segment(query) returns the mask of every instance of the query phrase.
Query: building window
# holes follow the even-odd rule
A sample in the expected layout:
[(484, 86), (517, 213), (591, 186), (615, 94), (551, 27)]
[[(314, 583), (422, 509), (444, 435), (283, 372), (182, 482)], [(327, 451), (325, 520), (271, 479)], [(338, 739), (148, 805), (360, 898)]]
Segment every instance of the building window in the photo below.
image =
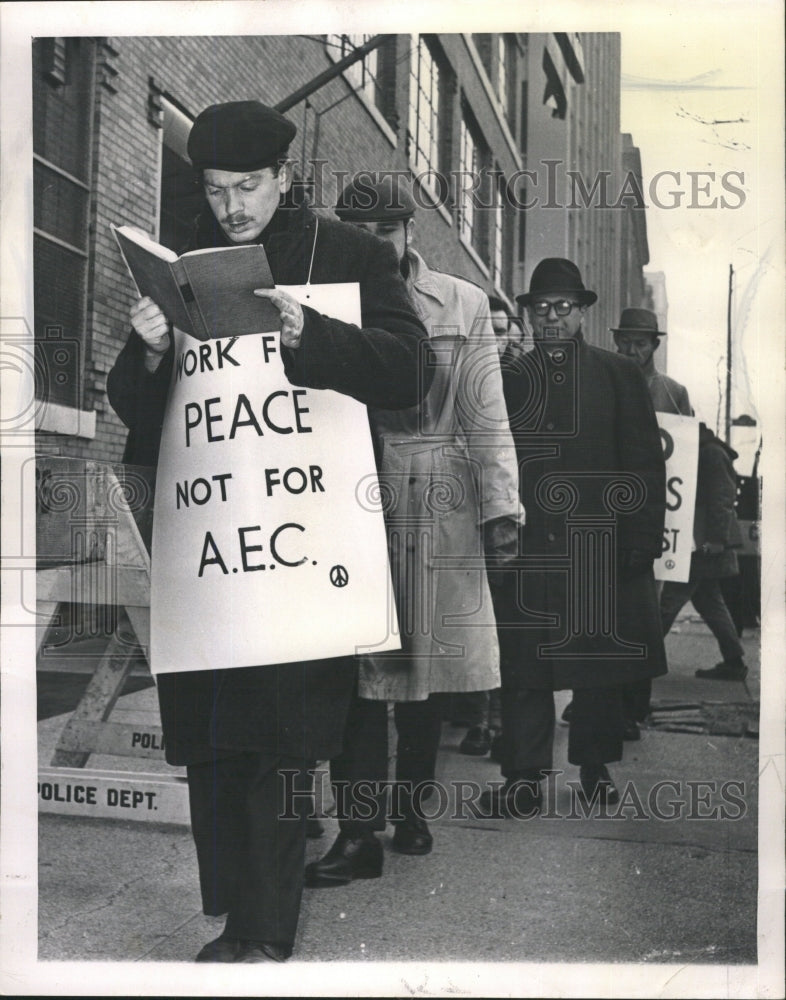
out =
[(494, 186), (494, 193), (493, 214), (494, 226), (492, 276), (495, 286), (503, 291), (506, 287), (505, 272), (506, 257), (505, 218), (501, 185), (504, 181), (500, 175), (499, 183)]
[(490, 152), (466, 103), (462, 111), (459, 141), (459, 167), (457, 199), (460, 237), (474, 249), (484, 262), (489, 263), (490, 243), (490, 218), (493, 214), (494, 195), (492, 187)]
[(476, 180), (480, 166), (477, 145), (468, 124), (466, 118), (462, 117), (460, 132), (460, 160), (459, 164), (461, 189), (459, 207), (460, 216), (459, 223), (459, 230), (461, 235), (468, 243), (473, 244), (474, 240), (476, 218), (475, 191)]
[(95, 50), (92, 38), (41, 38), (33, 41), (33, 129), (34, 281), (35, 341), (37, 376), (36, 393), (39, 398), (74, 408), (81, 408), (86, 334), (86, 294), (90, 197)]
[[(386, 40), (359, 60), (344, 70), (342, 75), (356, 93), (362, 96), (369, 105), (377, 110), (392, 128), (396, 129), (395, 100), (395, 36), (386, 36)], [(375, 36), (371, 34), (328, 34), (326, 38), (326, 50), (330, 58), (336, 62), (353, 53), (356, 49)]]
[(497, 96), (503, 113), (507, 116), (509, 103), (508, 98), (508, 74), (509, 70), (508, 49), (508, 43), (506, 37), (501, 34), (498, 37), (498, 62), (497, 85)]
[(417, 173), (439, 170), (440, 132), (439, 128), (440, 104), (440, 69), (431, 49), (423, 36), (412, 35), (410, 68), (409, 129), (409, 157)]
[(178, 253), (182, 253), (189, 245), (193, 235), (195, 219), (204, 206), (204, 195), (187, 154), (187, 139), (193, 120), (168, 99), (162, 96), (159, 103), (163, 114), (158, 232), (158, 241)]

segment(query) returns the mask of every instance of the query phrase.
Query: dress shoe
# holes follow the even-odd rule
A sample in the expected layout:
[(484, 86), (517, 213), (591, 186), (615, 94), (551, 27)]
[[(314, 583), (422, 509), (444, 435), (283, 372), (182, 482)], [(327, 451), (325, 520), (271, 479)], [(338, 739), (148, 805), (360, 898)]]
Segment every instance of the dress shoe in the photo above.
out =
[(305, 885), (311, 887), (324, 887), (349, 884), (353, 879), (368, 878), (377, 878), (381, 876), (383, 865), (383, 852), (382, 845), (371, 832), (366, 832), (355, 838), (342, 830), (330, 849), (324, 857), (307, 865), (305, 869)]
[(566, 706), (561, 715), (562, 721), (569, 723), (571, 722), (573, 711), (573, 704), (571, 700)]
[(410, 855), (424, 855), (431, 852), (433, 844), (433, 838), (424, 819), (414, 814), (409, 814), (404, 819), (395, 821), (395, 829), (392, 841), (393, 848), (399, 853)]
[(215, 962), (230, 963), (235, 961), (243, 945), (243, 941), (222, 935), (203, 946), (196, 957), (195, 962)]
[(489, 752), (491, 747), (491, 732), (487, 727), (481, 726), (472, 726), (467, 733), (459, 745), (459, 752), (466, 755), (477, 756), (483, 756)]
[(606, 805), (611, 805), (619, 802), (619, 794), (605, 765), (581, 765), (580, 770), (580, 779), (582, 790), (588, 802), (591, 802), (596, 795), (599, 802)]
[(508, 780), (503, 788), (488, 790), (482, 793), (477, 803), (471, 801), (467, 803), (475, 818), (486, 819), (518, 818), (522, 819), (531, 818), (540, 811), (542, 800), (540, 781), (530, 779)]
[(695, 675), (698, 678), (714, 680), (739, 681), (744, 680), (747, 675), (748, 670), (741, 657), (735, 657), (735, 658), (716, 664), (713, 668), (696, 670)]
[(235, 962), (238, 963), (285, 962), (289, 956), (284, 949), (277, 945), (264, 942), (250, 941), (241, 942), (241, 947)]
[(641, 732), (638, 723), (634, 720), (624, 720), (623, 739), (626, 741), (639, 741), (641, 738)]

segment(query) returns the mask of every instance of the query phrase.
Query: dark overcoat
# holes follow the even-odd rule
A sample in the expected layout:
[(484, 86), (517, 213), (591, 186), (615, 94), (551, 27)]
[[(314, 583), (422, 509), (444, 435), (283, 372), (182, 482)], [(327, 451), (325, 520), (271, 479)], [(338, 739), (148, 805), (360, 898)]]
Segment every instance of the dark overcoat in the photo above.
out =
[[(702, 423), (700, 430), (697, 482), (693, 535), (696, 547), (691, 558), (690, 580), (717, 579), (735, 576), (740, 572), (736, 550), (742, 546), (742, 538), (735, 510), (737, 495), (737, 481), (733, 463), (738, 454), (722, 441)], [(721, 552), (711, 554), (703, 553), (701, 547), (706, 542), (724, 546)]]
[[(430, 364), (421, 364), (428, 338), (410, 303), (392, 246), (350, 225), (323, 218), (318, 219), (305, 205), (281, 207), (259, 239), (264, 244), (275, 283), (288, 285), (315, 283), (359, 282), (363, 326), (359, 328), (304, 307), (304, 327), (299, 350), (281, 349), (286, 375), (294, 385), (340, 391), (372, 407), (391, 409), (415, 406), (428, 390)], [(352, 656), (323, 660), (242, 668), (159, 674), (157, 681), (167, 761), (180, 766), (245, 751), (263, 751), (310, 760), (331, 758), (340, 752), (344, 721), (358, 666)], [(108, 378), (108, 399), (130, 431), (124, 461), (147, 466), (156, 463), (173, 355), (172, 347), (154, 375), (144, 369), (144, 345), (133, 331)], [(228, 244), (209, 210), (199, 221), (192, 246), (199, 247)]]
[[(560, 353), (552, 355), (538, 347), (524, 356), (510, 356), (503, 362), (503, 383), (519, 464), (520, 495), (527, 514), (521, 538), (524, 571), (505, 573), (506, 582), (498, 596), (504, 686), (560, 689), (607, 686), (664, 674), (666, 666), (654, 581), (647, 559), (661, 554), (665, 508), (665, 465), (657, 421), (642, 372), (630, 359), (586, 344), (580, 334), (577, 339), (563, 342)], [(645, 562), (645, 570), (630, 568), (630, 552)]]

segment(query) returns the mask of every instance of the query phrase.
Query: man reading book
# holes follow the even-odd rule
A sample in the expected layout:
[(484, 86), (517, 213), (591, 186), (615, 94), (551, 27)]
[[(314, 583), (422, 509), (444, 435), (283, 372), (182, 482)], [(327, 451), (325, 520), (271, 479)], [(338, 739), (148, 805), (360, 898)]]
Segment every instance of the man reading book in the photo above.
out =
[[(290, 955), (296, 931), (303, 880), (307, 795), (285, 795), (309, 789), (308, 767), (339, 752), (346, 713), (356, 680), (356, 663), (352, 656), (315, 661), (241, 668), (161, 673), (157, 683), (168, 762), (187, 767), (191, 812), (205, 914), (228, 916), (223, 934), (200, 950), (197, 961), (244, 962), (283, 961)], [(429, 387), (429, 363), (419, 370), (426, 334), (409, 301), (393, 247), (351, 226), (317, 217), (292, 195), (292, 168), (286, 152), (297, 130), (289, 120), (255, 100), (212, 105), (197, 117), (188, 139), (188, 153), (204, 184), (206, 204), (195, 225), (191, 249), (259, 242), (264, 246), (276, 284), (359, 282), (362, 326), (351, 325), (305, 307), (277, 288), (256, 291), (274, 304), (281, 316), (281, 350), (286, 376), (293, 385), (339, 391), (375, 408), (396, 409), (418, 404)], [(141, 299), (131, 309), (132, 332), (108, 379), (108, 399), (130, 430), (125, 461), (155, 465), (173, 359), (171, 328), (168, 319), (151, 299)], [(278, 818), (294, 809), (299, 819)]]

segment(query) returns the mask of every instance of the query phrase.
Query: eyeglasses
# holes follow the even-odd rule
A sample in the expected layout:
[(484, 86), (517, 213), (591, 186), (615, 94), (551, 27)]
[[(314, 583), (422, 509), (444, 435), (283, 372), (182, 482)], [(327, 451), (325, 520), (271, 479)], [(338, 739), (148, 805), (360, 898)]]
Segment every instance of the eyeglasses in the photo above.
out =
[(569, 315), (574, 308), (581, 306), (581, 303), (573, 302), (566, 300), (559, 300), (554, 302), (543, 300), (536, 300), (531, 303), (530, 307), (537, 316), (546, 317), (553, 308), (557, 316), (562, 317)]

